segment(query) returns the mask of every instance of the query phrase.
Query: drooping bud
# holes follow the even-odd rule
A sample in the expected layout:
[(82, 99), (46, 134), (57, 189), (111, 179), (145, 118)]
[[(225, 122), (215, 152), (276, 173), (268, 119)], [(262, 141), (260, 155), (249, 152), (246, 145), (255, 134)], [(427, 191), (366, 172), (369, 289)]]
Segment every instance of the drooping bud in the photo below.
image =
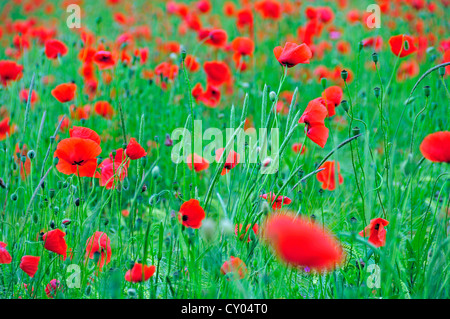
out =
[(169, 134), (166, 134), (165, 143), (163, 143), (167, 146), (172, 146), (173, 144), (173, 140), (171, 139)]
[(374, 90), (374, 94), (376, 98), (379, 98), (380, 94), (380, 88), (379, 87), (375, 87)]
[(341, 105), (345, 112), (349, 112), (348, 111), (349, 108), (347, 100), (342, 100), (341, 103)]
[(378, 61), (378, 53), (374, 52), (372, 55), (372, 61), (376, 64)]
[(348, 71), (346, 71), (345, 69), (341, 71), (341, 78), (345, 81), (347, 80), (348, 76)]
[(277, 96), (276, 92), (272, 91), (269, 93), (269, 97), (272, 102), (274, 102)]
[(429, 97), (431, 93), (431, 91), (430, 86), (425, 86), (424, 89), (424, 95), (427, 97)]

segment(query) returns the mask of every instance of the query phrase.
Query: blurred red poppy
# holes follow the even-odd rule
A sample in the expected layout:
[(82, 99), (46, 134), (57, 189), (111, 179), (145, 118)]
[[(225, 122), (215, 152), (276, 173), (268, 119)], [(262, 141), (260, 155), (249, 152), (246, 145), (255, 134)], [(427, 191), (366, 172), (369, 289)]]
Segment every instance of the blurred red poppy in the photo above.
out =
[(436, 132), (431, 134), (424, 138), (420, 146), (420, 150), (423, 156), (427, 159), (433, 162), (443, 162), (450, 163), (450, 131), (442, 131)]
[(0, 242), (0, 264), (10, 264), (12, 260), (12, 258), (8, 251), (6, 250), (7, 244), (2, 242)]
[(319, 271), (332, 269), (338, 263), (342, 260), (342, 249), (339, 244), (324, 228), (302, 217), (295, 217), (292, 213), (282, 214), (272, 215), (268, 217), (263, 227), (263, 237), (272, 247), (280, 258), (287, 263), (296, 266), (308, 267)]
[(48, 297), (52, 299), (56, 296), (57, 292), (61, 287), (60, 281), (56, 280), (57, 279), (52, 279), (49, 284), (48, 283), (45, 289), (45, 292)]
[(14, 61), (6, 60), (0, 60), (0, 82), (1, 82), (3, 86), (7, 86), (9, 82), (18, 80), (22, 77), (23, 67), (23, 66), (18, 64)]
[[(209, 167), (209, 163), (207, 160), (200, 156), (194, 153), (194, 170), (197, 172), (201, 172), (199, 171), (205, 170)], [(190, 170), (192, 170), (192, 155), (188, 155), (186, 161), (187, 164)]]
[[(224, 166), (222, 170), (221, 175), (225, 175), (239, 163), (240, 155), (234, 151), (232, 149), (228, 154)], [(221, 148), (216, 150), (215, 154), (215, 158), (218, 163), (220, 162), (220, 159), (222, 155), (225, 150), (225, 148)]]
[(148, 266), (144, 265), (140, 263), (135, 263), (132, 269), (127, 271), (125, 275), (125, 280), (130, 282), (134, 282), (134, 283), (146, 281), (152, 277), (155, 272), (156, 267), (154, 265)]
[(58, 40), (54, 39), (50, 39), (52, 40), (47, 40), (45, 43), (45, 53), (48, 59), (56, 59), (59, 57), (57, 56), (61, 57), (67, 54), (68, 50), (67, 46), (62, 42)]
[[(323, 189), (327, 189), (331, 191), (335, 190), (336, 186), (335, 169), (335, 162), (333, 161), (326, 161), (324, 164), (319, 167), (319, 169), (323, 168), (325, 169), (316, 174), (318, 181), (322, 183), (322, 187)], [(337, 163), (338, 171), (338, 178), (339, 184), (343, 184), (343, 178), (340, 173), (340, 170), (339, 163)]]
[(108, 102), (106, 101), (97, 101), (94, 106), (95, 110), (96, 113), (106, 119), (112, 119), (112, 118), (115, 113), (113, 106)]
[[(245, 231), (242, 231), (243, 225), (241, 224), (239, 224), (239, 230), (237, 223), (235, 226), (235, 232), (236, 236), (239, 236), (239, 240), (243, 240), (246, 233), (248, 233), (248, 237), (247, 242), (250, 242), (251, 240), (251, 236), (249, 230), (251, 226), (251, 224), (248, 224), (246, 227)], [(258, 224), (255, 223), (252, 228), (254, 235), (257, 235), (259, 230), (259, 228)]]
[(279, 197), (275, 199), (276, 194), (274, 193), (270, 193), (268, 194), (264, 194), (259, 196), (269, 201), (269, 203), (272, 203), (273, 200), (274, 202), (272, 206), (272, 207), (274, 210), (281, 209), (283, 205), (284, 206), (289, 204), (293, 201), (291, 199), (285, 196), (277, 196)]
[(229, 260), (224, 262), (220, 270), (223, 275), (232, 274), (226, 277), (229, 280), (233, 278), (239, 279), (243, 279), (246, 275), (248, 271), (246, 266), (244, 262), (239, 258), (238, 257), (230, 256)]
[(68, 102), (74, 99), (77, 87), (77, 85), (73, 83), (62, 83), (64, 84), (57, 85), (51, 92), (52, 96), (57, 100), (62, 103)]
[(205, 62), (203, 66), (204, 70), (207, 75), (207, 79), (208, 83), (214, 86), (219, 86), (227, 82), (231, 79), (231, 72), (229, 67), (225, 62), (217, 61), (211, 61), (209, 62)]

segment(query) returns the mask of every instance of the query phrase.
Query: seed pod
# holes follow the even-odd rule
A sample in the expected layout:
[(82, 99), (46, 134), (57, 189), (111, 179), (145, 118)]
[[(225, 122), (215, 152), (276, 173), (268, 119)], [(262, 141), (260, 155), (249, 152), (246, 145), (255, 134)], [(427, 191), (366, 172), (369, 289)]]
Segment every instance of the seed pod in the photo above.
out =
[(372, 59), (375, 64), (378, 62), (378, 55), (375, 51), (372, 55)]
[(376, 98), (379, 98), (380, 94), (380, 88), (379, 87), (375, 87), (374, 90), (374, 94)]
[(80, 204), (80, 200), (81, 199), (77, 198), (75, 200), (75, 205), (78, 207)]
[(341, 103), (341, 105), (345, 112), (348, 112), (348, 108), (349, 109), (347, 100), (342, 100)]
[(52, 200), (54, 198), (56, 193), (55, 189), (50, 189), (49, 191), (49, 195)]
[(348, 76), (348, 72), (346, 70), (342, 70), (341, 73), (341, 78), (345, 81), (347, 80)]
[(440, 67), (439, 70), (440, 77), (441, 75), (443, 77), (444, 76), (446, 72), (444, 71), (446, 71), (445, 67)]
[(320, 79), (321, 83), (321, 84), (324, 90), (327, 86), (327, 79), (326, 78), (322, 78)]
[(28, 158), (32, 159), (34, 158), (36, 154), (34, 150), (29, 150), (27, 154)]
[(427, 97), (429, 97), (431, 93), (431, 91), (430, 86), (425, 86), (424, 89), (424, 95)]
[(269, 93), (269, 97), (272, 102), (274, 102), (277, 96), (276, 92), (272, 91)]
[(12, 193), (10, 197), (12, 201), (17, 201), (18, 197), (17, 193)]

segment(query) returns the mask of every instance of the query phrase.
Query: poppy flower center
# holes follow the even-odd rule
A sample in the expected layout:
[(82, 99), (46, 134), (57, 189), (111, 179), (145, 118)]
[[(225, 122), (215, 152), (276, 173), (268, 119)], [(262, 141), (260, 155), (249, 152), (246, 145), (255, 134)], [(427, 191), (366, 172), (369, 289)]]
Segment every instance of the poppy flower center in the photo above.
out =
[(374, 228), (375, 230), (379, 230), (379, 224), (376, 224)]
[(187, 215), (183, 215), (182, 218), (183, 221), (187, 221), (188, 220), (188, 216)]
[(84, 161), (85, 160), (82, 160), (78, 161), (74, 161), (72, 165), (81, 165)]

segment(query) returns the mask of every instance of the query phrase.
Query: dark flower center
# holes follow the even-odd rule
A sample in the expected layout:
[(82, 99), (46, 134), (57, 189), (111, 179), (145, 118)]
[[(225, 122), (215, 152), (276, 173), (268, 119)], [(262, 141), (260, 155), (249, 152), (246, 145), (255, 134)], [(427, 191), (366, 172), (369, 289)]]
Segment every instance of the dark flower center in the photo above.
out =
[(188, 216), (187, 215), (183, 215), (182, 218), (183, 221), (187, 221), (188, 220)]
[(84, 161), (85, 160), (82, 160), (78, 161), (74, 161), (72, 165), (81, 165)]
[(377, 224), (376, 224), (374, 228), (375, 230), (379, 230), (379, 226), (381, 225)]

